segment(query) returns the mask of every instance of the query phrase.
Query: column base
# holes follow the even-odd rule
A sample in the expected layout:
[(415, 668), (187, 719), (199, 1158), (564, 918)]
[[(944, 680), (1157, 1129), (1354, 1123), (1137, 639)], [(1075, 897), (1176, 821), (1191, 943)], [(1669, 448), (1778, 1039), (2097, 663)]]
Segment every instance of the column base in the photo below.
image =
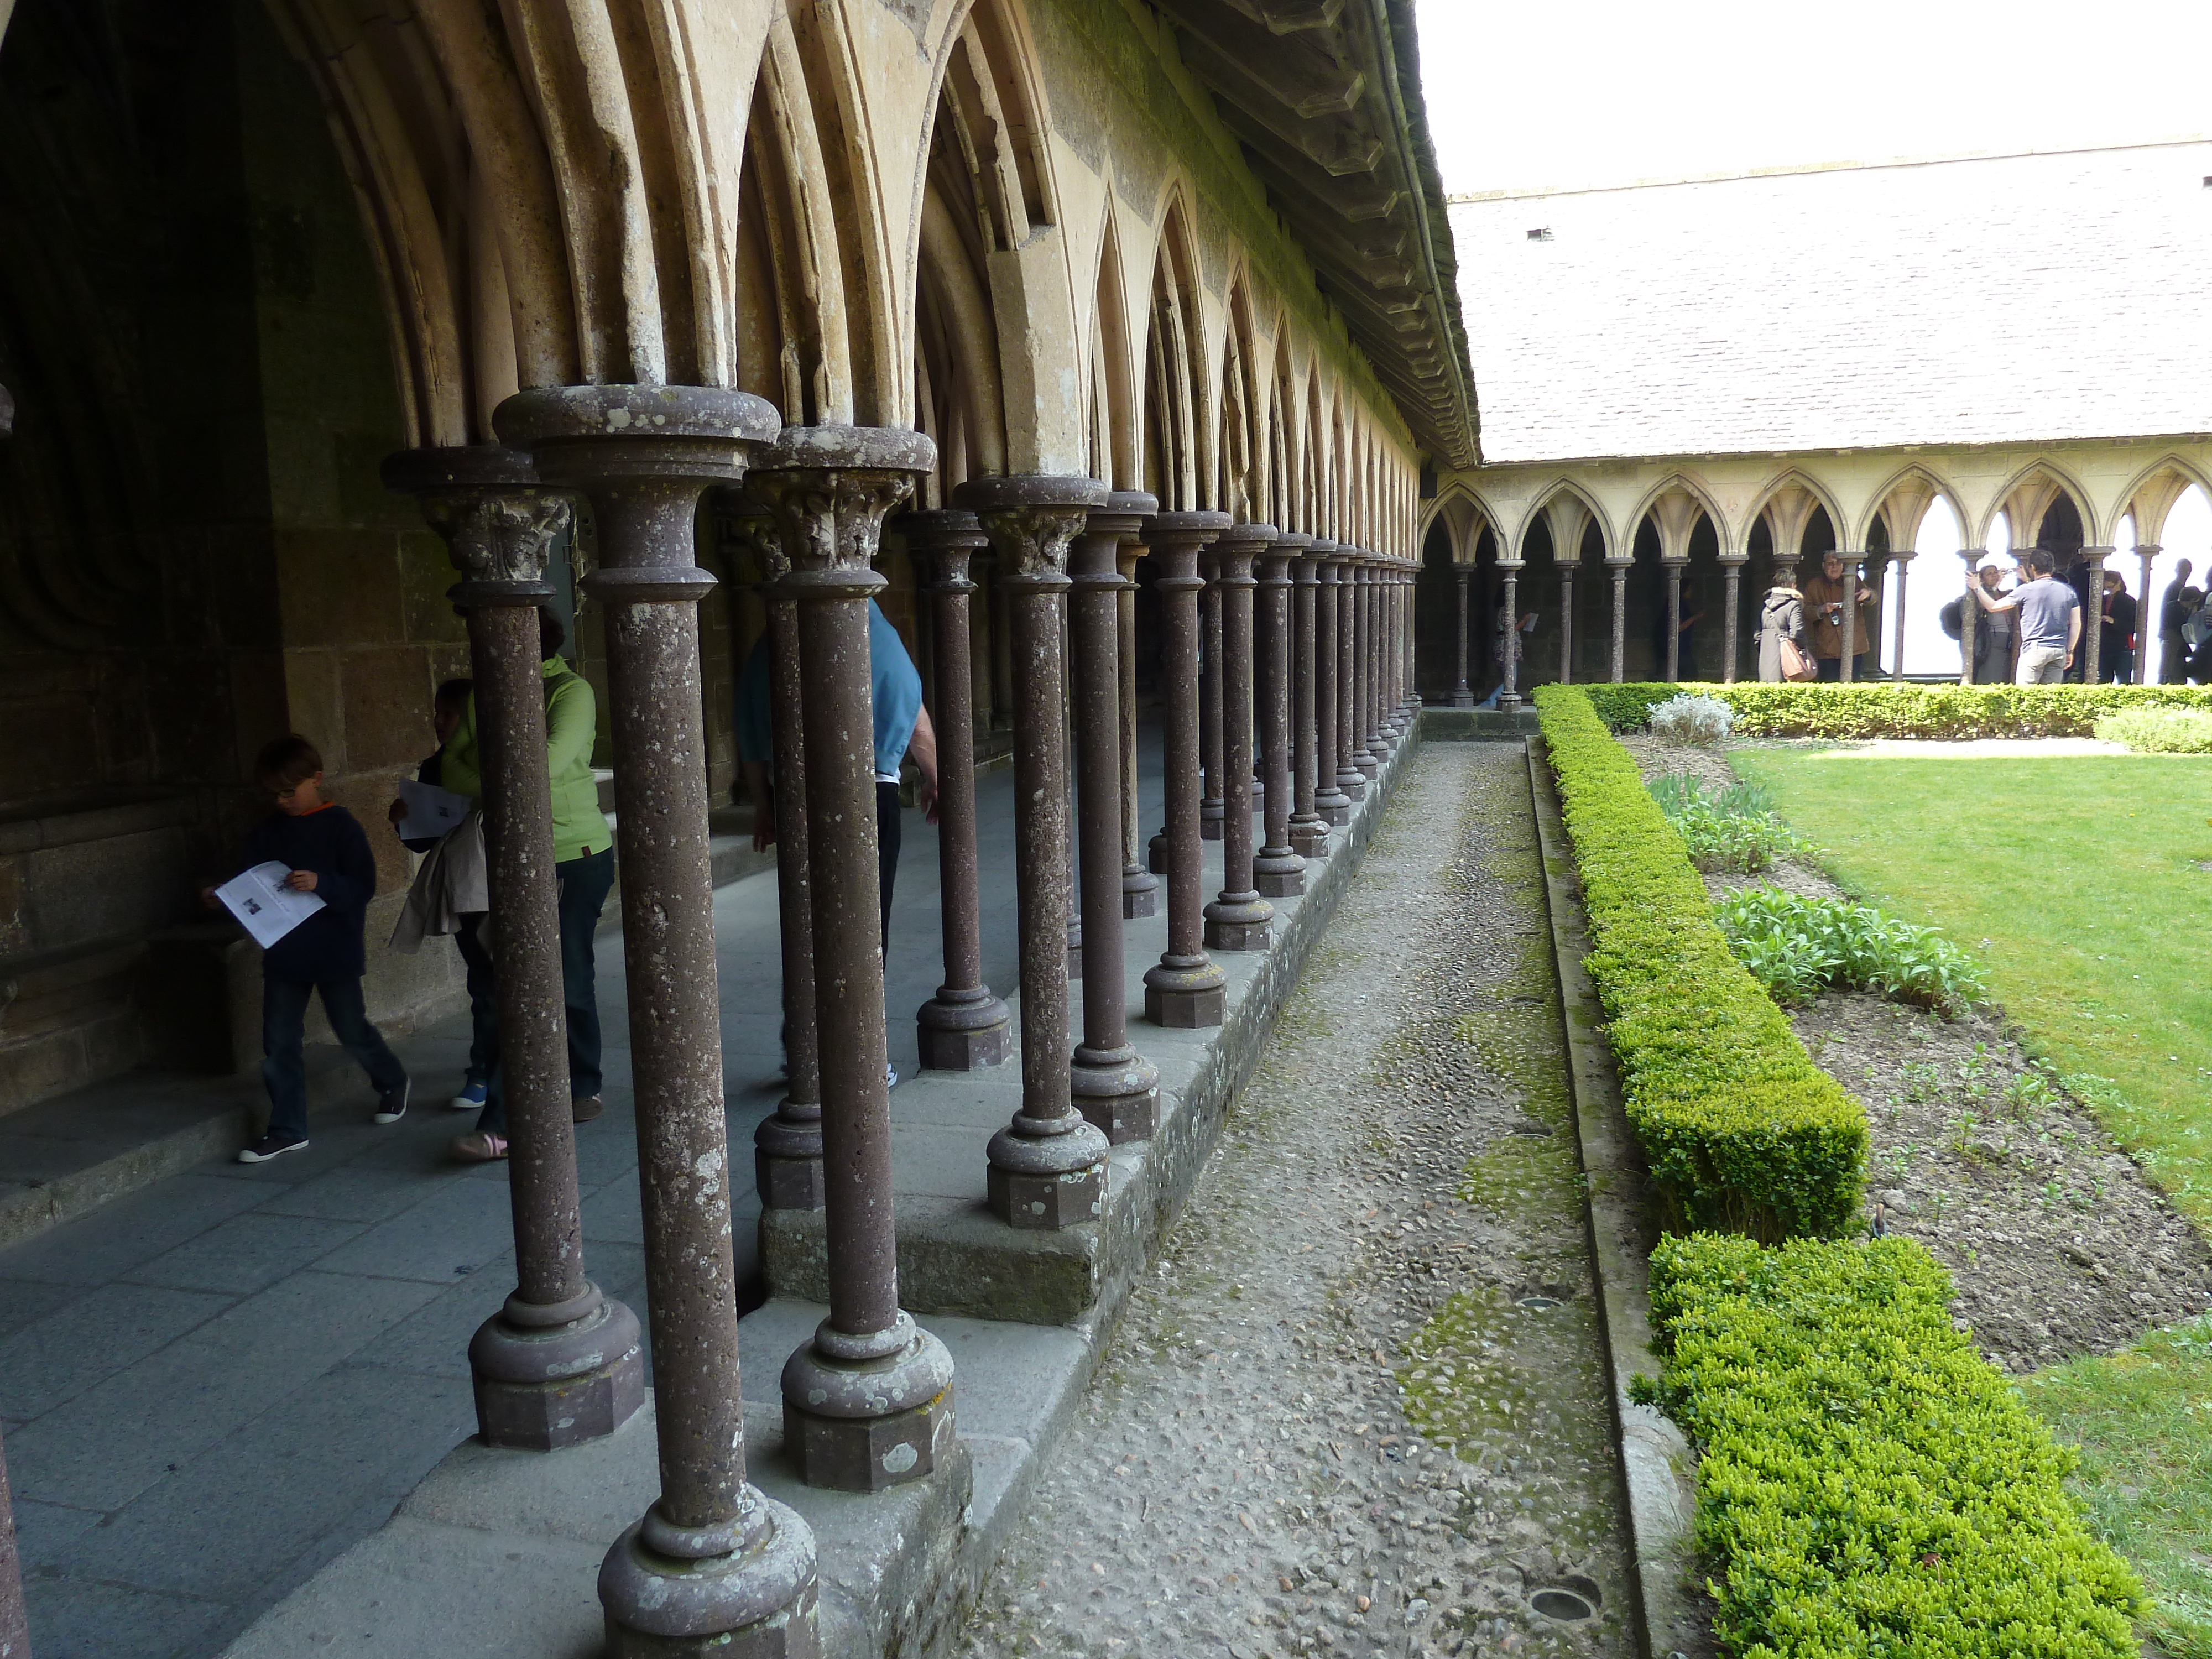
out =
[(603, 1560), (597, 1587), (605, 1613), (605, 1659), (821, 1659), (815, 1540), (798, 1513), (747, 1486), (742, 1515), (726, 1528), (706, 1531), (675, 1528), (654, 1509), (623, 1534)]
[(800, 1479), (811, 1487), (872, 1493), (933, 1474), (954, 1441), (954, 1364), (944, 1345), (902, 1311), (892, 1331), (856, 1339), (823, 1323), (813, 1340), (793, 1353), (782, 1371), (786, 1451)]
[(1449, 705), (1453, 709), (1474, 709), (1477, 705), (1477, 701), (1470, 691), (1455, 691), (1452, 696)]
[(1352, 799), (1339, 784), (1317, 794), (1316, 801), (1316, 814), (1324, 823), (1333, 828), (1343, 827), (1350, 823)]
[(1327, 857), (1329, 850), (1330, 839), (1328, 821), (1322, 816), (1320, 804), (1317, 799), (1316, 811), (1309, 819), (1293, 818), (1290, 827), (1291, 846), (1301, 859), (1309, 861)]
[(1133, 864), (1125, 867), (1122, 878), (1122, 910), (1125, 920), (1152, 916), (1158, 913), (1158, 882), (1154, 873)]
[(1166, 876), (1170, 871), (1170, 842), (1166, 830), (1163, 829), (1152, 837), (1147, 844), (1146, 871), (1155, 877)]
[(820, 1105), (795, 1103), (787, 1098), (755, 1131), (757, 1187), (764, 1208), (818, 1211), (824, 1207)]
[(1517, 693), (1505, 692), (1499, 695), (1497, 706), (1502, 713), (1517, 711), (1523, 704), (1524, 699)]
[(546, 1452), (611, 1435), (642, 1405), (644, 1389), (640, 1323), (633, 1311), (586, 1281), (585, 1294), (559, 1307), (542, 1307), (511, 1295), (503, 1309), (479, 1328), (468, 1349), (481, 1437), (489, 1445)]
[(1224, 823), (1225, 820), (1225, 806), (1223, 801), (1217, 799), (1201, 802), (1200, 812), (1200, 835), (1202, 839), (1217, 841), (1222, 838)]
[(1012, 1126), (995, 1133), (989, 1146), (987, 1184), (988, 1206), (1001, 1221), (1018, 1228), (1055, 1231), (1097, 1220), (1103, 1208), (1105, 1161), (1109, 1150), (1103, 1134), (1089, 1122), (1078, 1120), (1073, 1127), (1055, 1134), (1024, 1134)]
[(1001, 1065), (1012, 1051), (1011, 1018), (1006, 1004), (983, 987), (971, 993), (954, 994), (943, 989), (918, 1010), (916, 1017), (920, 1065), (925, 1069), (969, 1071)]
[(1115, 1146), (1152, 1138), (1158, 1127), (1159, 1079), (1157, 1067), (1126, 1043), (1117, 1049), (1100, 1051), (1078, 1045), (1071, 1064), (1071, 1092), (1076, 1109)]
[(1205, 945), (1209, 951), (1249, 951), (1267, 950), (1272, 942), (1273, 907), (1255, 893), (1231, 896), (1225, 894), (1206, 907)]
[(1304, 857), (1286, 848), (1261, 850), (1254, 861), (1254, 886), (1257, 893), (1267, 899), (1303, 896), (1306, 889)]
[(1376, 778), (1380, 770), (1380, 758), (1371, 751), (1371, 743), (1370, 749), (1355, 757), (1353, 765), (1360, 775), (1363, 786)]
[(1218, 966), (1202, 955), (1194, 959), (1166, 956), (1146, 973), (1146, 1017), (1150, 1023), (1169, 1029), (1194, 1030), (1221, 1026), (1225, 1018), (1225, 976)]

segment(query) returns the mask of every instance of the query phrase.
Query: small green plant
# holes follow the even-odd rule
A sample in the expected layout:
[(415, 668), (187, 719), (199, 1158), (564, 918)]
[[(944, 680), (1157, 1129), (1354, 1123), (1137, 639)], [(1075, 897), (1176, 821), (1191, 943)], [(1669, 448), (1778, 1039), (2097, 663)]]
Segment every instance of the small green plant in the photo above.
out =
[[(1733, 893), (1715, 904), (1717, 923), (1746, 969), (1784, 1006), (1802, 1004), (1821, 988), (1870, 989), (1898, 1000), (1955, 1013), (1986, 996), (1986, 975), (1978, 961), (1930, 927), (1917, 927), (1887, 916), (1874, 907), (1762, 888)], [(1987, 1062), (1969, 1061), (1961, 1070), (1972, 1093), (1980, 1093)]]
[(2123, 744), (2132, 751), (2142, 753), (2212, 754), (2212, 712), (2175, 708), (2125, 708), (2097, 719), (2094, 730), (2098, 738)]
[(1727, 703), (1711, 696), (1688, 693), (1676, 695), (1650, 708), (1648, 718), (1651, 736), (1663, 742), (1715, 748), (1728, 737), (1735, 720), (1734, 712)]
[(1680, 835), (1693, 863), (1703, 872), (1728, 871), (1753, 872), (1770, 867), (1777, 859), (1801, 849), (1804, 843), (1771, 809), (1771, 794), (1760, 786), (1738, 783), (1709, 793), (1700, 781), (1684, 774), (1666, 774), (1653, 781), (1649, 789), (1671, 825)]

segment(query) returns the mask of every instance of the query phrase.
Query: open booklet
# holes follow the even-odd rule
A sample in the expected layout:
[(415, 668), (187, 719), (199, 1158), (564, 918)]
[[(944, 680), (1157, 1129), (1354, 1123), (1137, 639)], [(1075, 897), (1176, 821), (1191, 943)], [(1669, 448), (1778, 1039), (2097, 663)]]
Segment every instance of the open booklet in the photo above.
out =
[(264, 951), (325, 906), (325, 902), (315, 895), (293, 890), (284, 884), (290, 872), (289, 866), (273, 860), (251, 868), (216, 890), (216, 895)]

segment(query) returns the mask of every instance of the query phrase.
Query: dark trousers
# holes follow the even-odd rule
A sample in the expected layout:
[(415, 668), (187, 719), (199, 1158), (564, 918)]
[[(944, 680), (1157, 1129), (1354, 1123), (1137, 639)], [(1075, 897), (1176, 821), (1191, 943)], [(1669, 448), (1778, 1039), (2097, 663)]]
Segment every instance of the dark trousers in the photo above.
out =
[(465, 1080), (470, 1086), (489, 1085), (497, 1059), (497, 1008), (495, 970), (489, 945), (478, 930), (489, 925), (484, 914), (462, 916), (462, 927), (453, 938), (466, 969), (466, 987), (471, 1006), (472, 1036), (471, 1052)]
[(2125, 646), (2116, 649), (2105, 646), (2100, 640), (2100, 679), (2107, 683), (2132, 684), (2134, 665), (2134, 651)]
[(311, 995), (319, 994), (332, 1030), (346, 1051), (364, 1070), (380, 1096), (405, 1085), (406, 1072), (367, 1016), (361, 977), (354, 975), (313, 983), (264, 978), (264, 1077), (271, 1100), (270, 1130), (304, 1137), (307, 1133), (307, 1097), (303, 1048), (305, 1018)]
[[(616, 874), (615, 852), (609, 848), (554, 866), (558, 887), (557, 910), (566, 1014), (570, 1093), (574, 1099), (598, 1097), (603, 1089), (601, 1033), (595, 990), (595, 937), (599, 921)], [(503, 1135), (506, 1132), (503, 1090), (495, 1059), (486, 1103), (477, 1126), (480, 1131)]]
[[(1822, 657), (1818, 659), (1818, 679), (1824, 682), (1840, 682), (1841, 657)], [(1863, 681), (1867, 678), (1868, 653), (1861, 652), (1853, 658), (1853, 678), (1855, 682)]]
[(898, 785), (878, 781), (876, 787), (877, 796), (881, 932), (881, 949), (887, 958), (889, 930), (902, 838), (902, 822)]

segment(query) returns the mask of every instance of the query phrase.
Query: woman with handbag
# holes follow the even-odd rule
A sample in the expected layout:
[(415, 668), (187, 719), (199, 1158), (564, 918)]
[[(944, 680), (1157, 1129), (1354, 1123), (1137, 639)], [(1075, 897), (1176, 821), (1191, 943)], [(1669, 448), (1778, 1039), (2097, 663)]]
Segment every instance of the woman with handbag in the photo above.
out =
[(1767, 591), (1763, 600), (1759, 631), (1759, 678), (1764, 682), (1808, 681), (1816, 678), (1818, 668), (1805, 647), (1805, 610), (1802, 592), (1794, 586), (1779, 583)]

